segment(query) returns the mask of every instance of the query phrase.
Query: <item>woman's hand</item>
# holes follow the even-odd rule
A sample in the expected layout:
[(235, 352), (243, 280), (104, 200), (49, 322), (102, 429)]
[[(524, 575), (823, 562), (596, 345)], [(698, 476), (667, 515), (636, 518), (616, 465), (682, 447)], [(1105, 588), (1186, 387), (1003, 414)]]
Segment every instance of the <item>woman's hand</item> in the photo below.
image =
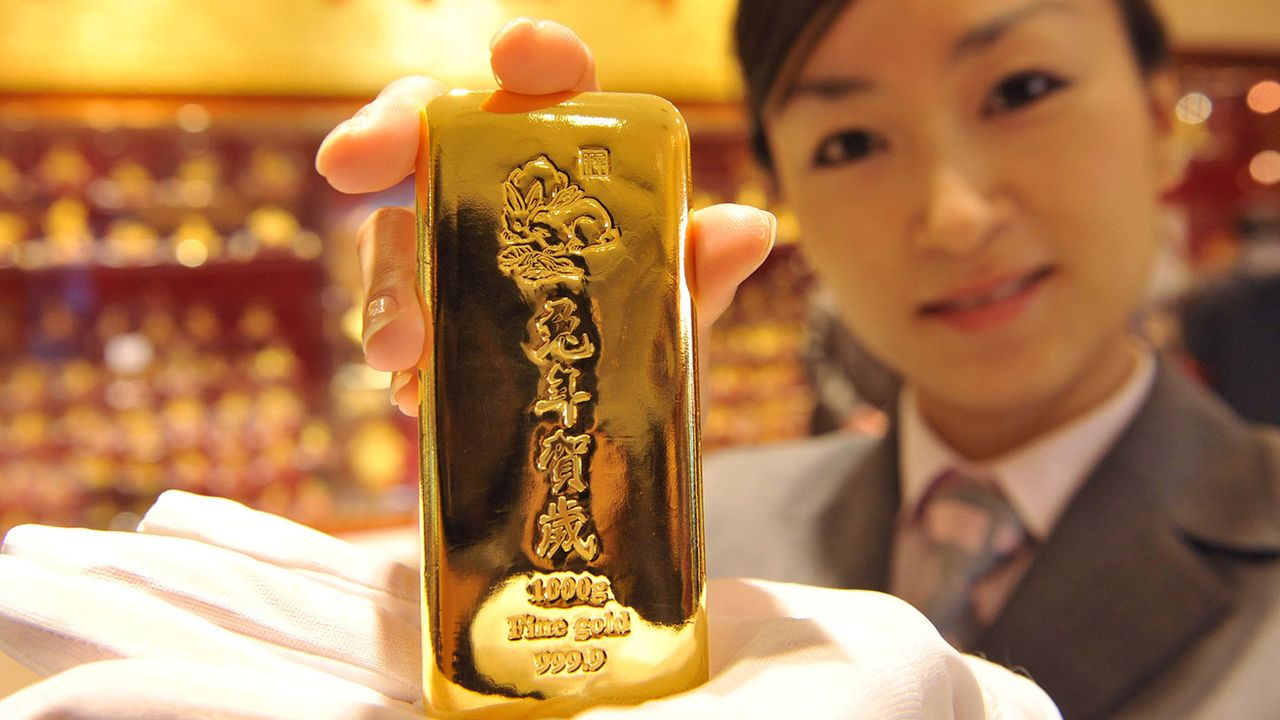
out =
[[(409, 208), (379, 208), (364, 222), (356, 237), (364, 287), (364, 352), (370, 367), (393, 372), (392, 396), (399, 409), (413, 416), (417, 410), (416, 366), (430, 356), (430, 325), (417, 291), (414, 216)], [(427, 77), (406, 77), (392, 83), (353, 117), (337, 126), (323, 142), (316, 159), (317, 170), (338, 190), (348, 193), (370, 193), (393, 187), (413, 172), (419, 141), (419, 110), (427, 102), (448, 89), (440, 83)], [(694, 300), (700, 326), (707, 328), (728, 306), (739, 284), (760, 265), (772, 247), (777, 222), (770, 213), (743, 205), (715, 205), (692, 214), (691, 223), (694, 263)], [(491, 40), (491, 63), (497, 83), (507, 91), (530, 95), (599, 90), (591, 51), (573, 31), (558, 23), (519, 19), (503, 27)]]

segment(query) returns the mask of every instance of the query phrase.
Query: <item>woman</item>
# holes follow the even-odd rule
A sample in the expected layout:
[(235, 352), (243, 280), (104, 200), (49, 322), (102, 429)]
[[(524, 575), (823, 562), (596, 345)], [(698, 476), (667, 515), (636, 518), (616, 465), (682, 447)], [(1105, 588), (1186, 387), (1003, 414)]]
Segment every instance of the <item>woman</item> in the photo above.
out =
[[(713, 571), (891, 591), (918, 605), (959, 645), (1029, 671), (1070, 716), (1253, 717), (1280, 708), (1280, 695), (1265, 674), (1280, 657), (1280, 502), (1280, 440), (1253, 430), (1159, 362), (1128, 333), (1157, 250), (1161, 195), (1181, 179), (1171, 128), (1174, 91), (1161, 24), (1145, 0), (743, 0), (736, 31), (761, 156), (801, 221), (804, 249), (835, 298), (843, 321), (905, 382), (891, 433), (869, 456), (853, 441), (830, 439), (723, 460), (708, 466), (708, 546)], [(379, 369), (400, 370), (416, 364), (424, 330), (411, 283), (411, 215), (387, 209), (373, 216), (361, 232), (370, 302), (366, 319), (366, 357)], [(406, 174), (416, 132), (400, 107), (440, 91), (424, 80), (405, 80), (325, 142), (317, 166), (341, 190), (366, 191), (388, 186)], [(712, 321), (767, 248), (773, 220), (746, 208), (719, 205), (695, 217), (700, 320)], [(517, 21), (494, 40), (494, 73), (509, 89), (529, 93), (595, 89), (590, 52), (559, 26)], [(415, 393), (410, 375), (397, 372), (392, 397), (410, 412)]]
[[(1070, 717), (1259, 717), (1280, 709), (1280, 695), (1265, 683), (1266, 668), (1280, 657), (1280, 503), (1280, 441), (1251, 428), (1160, 363), (1131, 337), (1127, 323), (1141, 300), (1158, 245), (1161, 196), (1181, 179), (1171, 136), (1173, 92), (1163, 32), (1148, 3), (1130, 0), (811, 1), (796, 4), (743, 0), (736, 30), (760, 152), (802, 222), (805, 250), (858, 338), (905, 381), (892, 432), (867, 458), (852, 442), (830, 441), (723, 461), (718, 471), (770, 478), (767, 499), (804, 492), (822, 497), (785, 522), (746, 499), (708, 494), (708, 527), (734, 519), (753, 530), (733, 539), (734, 557), (720, 564), (728, 573), (750, 573), (744, 557), (796, 581), (889, 590), (916, 604), (961, 646), (1029, 671)], [(754, 541), (774, 527), (794, 534), (784, 546)]]

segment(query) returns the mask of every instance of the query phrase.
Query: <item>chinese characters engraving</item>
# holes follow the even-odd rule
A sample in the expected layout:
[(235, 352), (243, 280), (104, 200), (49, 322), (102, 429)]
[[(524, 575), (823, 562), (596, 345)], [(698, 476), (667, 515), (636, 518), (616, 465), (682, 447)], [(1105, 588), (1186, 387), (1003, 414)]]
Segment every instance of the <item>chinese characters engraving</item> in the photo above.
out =
[[(594, 399), (589, 365), (598, 352), (584, 310), (587, 269), (585, 254), (609, 247), (621, 237), (607, 208), (597, 199), (589, 196), (545, 155), (538, 155), (511, 172), (503, 185), (504, 201), (497, 258), (499, 270), (514, 281), (535, 314), (529, 323), (529, 341), (524, 344), (525, 356), (541, 371), (537, 391), (529, 411), (540, 420), (533, 439), (536, 469), (541, 472), (551, 495), (545, 511), (536, 517), (535, 555), (550, 562), (575, 557), (590, 563), (602, 551), (589, 514), (589, 456), (593, 445), (590, 433), (582, 430)], [(609, 153), (603, 148), (583, 148), (578, 159), (583, 176), (608, 175)]]

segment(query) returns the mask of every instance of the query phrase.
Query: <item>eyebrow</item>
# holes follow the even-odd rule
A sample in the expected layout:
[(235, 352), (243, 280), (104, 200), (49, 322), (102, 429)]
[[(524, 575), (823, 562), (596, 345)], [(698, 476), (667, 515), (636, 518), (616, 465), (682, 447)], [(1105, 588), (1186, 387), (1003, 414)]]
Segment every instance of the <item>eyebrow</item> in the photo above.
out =
[[(1041, 0), (998, 16), (965, 32), (953, 45), (950, 58), (953, 62), (988, 48), (996, 43), (1013, 28), (1038, 15), (1048, 12), (1074, 12), (1078, 9), (1063, 0)], [(785, 90), (778, 107), (785, 107), (798, 96), (808, 96), (826, 100), (833, 100), (869, 91), (875, 87), (875, 83), (867, 79), (854, 77), (830, 77), (797, 81)]]
[(871, 81), (859, 78), (815, 78), (817, 79), (797, 81), (788, 88), (781, 99), (780, 105), (784, 106), (797, 96), (811, 96), (826, 100), (830, 100), (871, 90), (875, 85)]
[(969, 30), (953, 45), (952, 60), (957, 60), (989, 47), (997, 42), (1013, 28), (1033, 17), (1049, 12), (1076, 12), (1078, 8), (1061, 0), (1043, 0), (1018, 8)]

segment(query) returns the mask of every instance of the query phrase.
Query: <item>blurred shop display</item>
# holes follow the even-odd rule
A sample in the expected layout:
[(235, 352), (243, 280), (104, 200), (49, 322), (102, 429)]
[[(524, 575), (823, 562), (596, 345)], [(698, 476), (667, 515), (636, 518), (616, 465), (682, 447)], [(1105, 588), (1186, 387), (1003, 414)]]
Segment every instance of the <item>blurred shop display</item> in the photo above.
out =
[[(358, 108), (363, 98), (9, 94), (0, 100), (0, 531), (23, 521), (127, 528), (162, 489), (174, 487), (230, 497), (332, 531), (410, 522), (416, 513), (417, 424), (395, 412), (388, 401), (388, 377), (363, 365), (360, 348), (361, 296), (354, 241), (357, 226), (376, 206), (413, 203), (409, 183), (373, 196), (346, 196), (332, 191), (311, 167), (315, 151), (327, 131)], [(694, 207), (729, 201), (771, 207), (779, 216), (779, 248), (739, 291), (733, 304), (701, 341), (704, 449), (781, 440), (829, 429), (875, 434), (894, 388), (813, 295), (818, 290), (796, 244), (801, 231), (749, 157), (743, 114), (732, 102), (682, 103), (693, 141)], [(1184, 94), (1177, 107), (1177, 132), (1187, 152), (1187, 180), (1170, 198), (1170, 240), (1153, 307), (1140, 326), (1157, 345), (1191, 364), (1179, 335), (1181, 295), (1239, 272), (1245, 217), (1276, 217), (1280, 206), (1280, 58), (1195, 56), (1180, 62)]]
[(1269, 214), (1248, 216), (1242, 220), (1239, 233), (1242, 242), (1231, 270), (1207, 281), (1187, 296), (1180, 307), (1182, 344), (1192, 361), (1197, 374), (1234, 409), (1243, 417), (1254, 422), (1280, 425), (1280, 204)]
[(702, 361), (708, 364), (703, 376), (703, 451), (731, 445), (771, 442), (808, 434), (815, 400), (805, 375), (805, 353), (807, 346), (806, 310), (810, 279), (801, 257), (794, 245), (784, 245), (739, 289), (734, 301), (707, 336), (709, 346), (701, 348)]
[(329, 264), (354, 264), (352, 244), (322, 240), (333, 198), (311, 166), (322, 133), (350, 108), (291, 101), (265, 113), (261, 102), (221, 100), (206, 104), (159, 98), (30, 98), (0, 104), (0, 530), (25, 521), (127, 528), (164, 488), (220, 495), (328, 528), (379, 524), (379, 518), (407, 516), (413, 504), (391, 492), (411, 481), (412, 433), (389, 409), (384, 380), (373, 373), (351, 392), (376, 396), (380, 402), (335, 401), (331, 388), (340, 368), (358, 359), (359, 351), (340, 319), (358, 301), (357, 292), (337, 282)]
[(1280, 77), (1280, 57), (1224, 58), (1186, 57), (1179, 67), (1183, 94), (1176, 107), (1177, 128), (1187, 152), (1187, 180), (1171, 198), (1185, 217), (1189, 280), (1181, 293), (1162, 304), (1150, 319), (1165, 347), (1247, 420), (1280, 424)]
[(1280, 205), (1280, 53), (1272, 57), (1243, 57), (1189, 56), (1179, 63), (1179, 78), (1182, 94), (1175, 108), (1175, 128), (1187, 162), (1186, 180), (1169, 198), (1182, 210), (1187, 222), (1189, 260), (1198, 278), (1230, 270), (1242, 245), (1240, 231), (1249, 216), (1272, 214)]
[[(23, 521), (129, 528), (160, 491), (171, 487), (225, 496), (329, 530), (368, 528), (412, 520), (416, 511), (417, 421), (400, 416), (388, 403), (387, 376), (365, 367), (360, 354), (360, 282), (354, 247), (355, 229), (375, 206), (412, 203), (409, 183), (375, 196), (353, 197), (333, 192), (311, 167), (314, 153), (327, 130), (359, 107), (357, 102), (296, 99), (29, 96), (0, 102), (0, 532)], [(813, 403), (802, 372), (808, 275), (793, 247), (786, 246), (764, 265), (706, 339), (705, 448), (805, 435)], [(703, 105), (685, 109), (693, 134), (699, 205), (732, 200), (766, 204), (746, 152), (740, 116), (731, 105)]]

